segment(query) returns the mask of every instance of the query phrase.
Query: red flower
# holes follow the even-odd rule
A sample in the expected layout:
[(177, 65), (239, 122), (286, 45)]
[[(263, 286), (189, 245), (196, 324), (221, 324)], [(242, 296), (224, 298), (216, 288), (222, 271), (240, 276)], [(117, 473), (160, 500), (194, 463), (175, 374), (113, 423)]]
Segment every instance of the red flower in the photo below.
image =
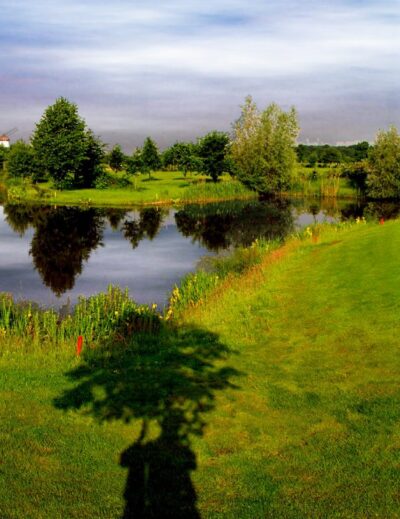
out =
[(384, 218), (383, 217), (379, 219), (381, 220), (379, 221), (380, 225), (383, 225), (384, 223)]
[(83, 338), (82, 336), (78, 336), (76, 348), (76, 355), (78, 356), (82, 355), (81, 354), (83, 343)]

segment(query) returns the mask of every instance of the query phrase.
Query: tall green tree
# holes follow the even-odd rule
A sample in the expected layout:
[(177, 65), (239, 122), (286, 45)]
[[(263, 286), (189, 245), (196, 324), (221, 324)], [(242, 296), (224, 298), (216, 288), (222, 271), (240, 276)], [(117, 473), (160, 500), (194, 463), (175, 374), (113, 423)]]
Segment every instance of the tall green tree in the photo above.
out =
[(204, 173), (210, 176), (215, 183), (221, 175), (228, 168), (227, 161), (229, 142), (229, 137), (225, 132), (212, 131), (205, 136), (199, 141), (198, 148), (198, 154), (201, 160), (198, 165)]
[(122, 170), (125, 157), (124, 153), (122, 151), (121, 146), (117, 144), (113, 148), (110, 153), (109, 160), (109, 164), (112, 169), (116, 171), (118, 171)]
[(231, 148), (231, 155), (236, 164), (238, 178), (246, 185), (262, 193), (271, 193), (278, 192), (289, 187), (292, 181), (295, 171), (296, 159), (295, 144), (299, 129), (297, 119), (297, 114), (294, 108), (287, 112), (282, 111), (279, 106), (273, 103), (260, 113), (251, 96), (247, 97), (243, 106), (241, 115), (234, 125)]
[(37, 126), (32, 139), (32, 144), (39, 162), (56, 184), (61, 187), (91, 187), (96, 176), (96, 170), (100, 164), (103, 155), (102, 144), (86, 126), (84, 120), (79, 116), (77, 105), (70, 102), (62, 96), (52, 105), (47, 108)]
[(392, 125), (388, 131), (380, 131), (377, 136), (374, 145), (370, 150), (368, 160), (368, 168), (367, 187), (369, 196), (376, 198), (400, 198), (400, 136), (397, 129)]
[(151, 178), (151, 173), (161, 167), (161, 161), (159, 152), (157, 146), (153, 140), (149, 136), (145, 140), (141, 153), (141, 157), (144, 171), (145, 171), (149, 174), (149, 178)]

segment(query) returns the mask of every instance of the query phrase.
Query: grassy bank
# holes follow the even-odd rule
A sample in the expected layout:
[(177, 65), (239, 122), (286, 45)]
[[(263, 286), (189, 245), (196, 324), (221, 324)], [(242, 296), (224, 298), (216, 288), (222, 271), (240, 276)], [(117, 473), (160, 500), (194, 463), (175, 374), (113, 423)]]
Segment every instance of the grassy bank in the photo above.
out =
[(380, 225), (361, 224), (338, 230), (309, 229), (302, 240), (294, 239), (281, 248), (261, 243), (216, 266), (217, 272), (189, 278), (174, 296), (173, 313), (156, 333), (108, 334), (76, 359), (74, 341), (55, 352), (49, 340), (46, 349), (14, 348), (3, 336), (1, 340), (0, 427), (0, 518), (93, 518), (142, 517), (151, 510), (154, 517), (300, 518), (305, 517), (398, 517), (399, 502), (399, 429), (400, 411), (398, 339), (400, 221)]
[[(28, 202), (33, 203), (48, 203), (60, 205), (126, 207), (153, 205), (166, 205), (190, 203), (203, 203), (216, 201), (257, 198), (257, 194), (248, 189), (228, 175), (224, 175), (219, 182), (215, 183), (201, 175), (184, 176), (181, 172), (161, 171), (153, 173), (151, 179), (144, 175), (128, 178), (124, 172), (114, 173), (109, 170), (108, 175), (116, 184), (105, 188), (65, 190), (56, 190), (50, 182), (35, 184), (18, 180), (10, 180), (3, 176), (2, 183), (8, 188), (8, 201), (12, 203)], [(332, 198), (357, 198), (357, 192), (349, 184), (348, 179), (338, 177), (340, 169), (317, 166), (313, 169), (298, 164), (297, 179), (291, 190), (282, 194), (291, 197)], [(117, 187), (122, 183), (125, 187)], [(7, 197), (3, 192), (3, 198)]]
[(214, 201), (257, 198), (256, 193), (247, 189), (240, 183), (227, 175), (223, 176), (219, 182), (215, 183), (200, 175), (184, 177), (181, 172), (170, 172), (160, 171), (152, 174), (151, 178), (142, 175), (126, 180), (125, 173), (113, 174), (117, 182), (123, 178), (127, 185), (123, 187), (108, 187), (104, 189), (55, 190), (50, 183), (43, 183), (35, 185), (29, 183), (24, 185), (19, 182), (5, 182), (8, 186), (8, 198), (10, 202), (50, 203), (60, 205), (80, 205), (122, 207), (127, 207), (151, 205), (169, 205), (182, 203), (197, 202), (201, 203)]

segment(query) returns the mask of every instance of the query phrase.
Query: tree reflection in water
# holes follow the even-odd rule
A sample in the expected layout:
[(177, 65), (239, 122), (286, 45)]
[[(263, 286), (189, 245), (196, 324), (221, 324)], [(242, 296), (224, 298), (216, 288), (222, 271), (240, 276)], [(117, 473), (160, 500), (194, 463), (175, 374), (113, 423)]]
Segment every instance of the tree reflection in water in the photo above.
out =
[(138, 219), (134, 218), (130, 218), (125, 220), (122, 225), (122, 231), (124, 236), (131, 244), (133, 248), (136, 248), (141, 240), (145, 237), (151, 240), (157, 235), (165, 215), (165, 211), (159, 208), (145, 208), (140, 211)]
[[(4, 205), (5, 220), (14, 231), (22, 236), (30, 226), (34, 229), (30, 250), (34, 265), (44, 283), (58, 296), (73, 288), (77, 277), (82, 271), (84, 262), (88, 260), (92, 252), (101, 245), (107, 221), (113, 230), (121, 232), (124, 238), (128, 240), (135, 250), (141, 240), (155, 238), (167, 214), (165, 209), (151, 207), (145, 208), (138, 212), (128, 212), (123, 209), (97, 209), (89, 208), (11, 205)], [(320, 213), (327, 217), (339, 219), (365, 216), (371, 219), (396, 217), (399, 213), (399, 204), (390, 202), (378, 202), (326, 200), (288, 200), (279, 199), (260, 202), (255, 201), (215, 203), (203, 205), (187, 205), (175, 213), (176, 226), (183, 236), (191, 238), (209, 250), (214, 251), (242, 246), (248, 246), (257, 238), (275, 239), (284, 237), (293, 231), (295, 219), (305, 213), (314, 215), (315, 222), (319, 217)]]
[(30, 249), (34, 264), (41, 276), (45, 285), (49, 287), (58, 296), (73, 288), (76, 276), (81, 273), (83, 262), (88, 260), (91, 252), (101, 245), (104, 223), (102, 216), (94, 209), (87, 209), (83, 210), (70, 207), (62, 207), (55, 210), (51, 209), (36, 221), (35, 230)]
[(76, 277), (82, 272), (83, 263), (89, 259), (91, 252), (101, 245), (107, 219), (112, 229), (120, 229), (124, 237), (129, 240), (134, 249), (144, 237), (151, 240), (157, 235), (166, 212), (158, 208), (145, 208), (137, 214), (131, 213), (128, 218), (126, 210), (116, 209), (104, 209), (65, 207), (9, 205), (4, 207), (5, 218), (11, 229), (22, 236), (30, 226), (34, 228), (34, 234), (31, 244), (30, 252), (35, 267), (44, 282), (58, 297), (74, 287)]
[(175, 218), (178, 229), (185, 236), (190, 236), (208, 249), (214, 251), (218, 251), (229, 247), (248, 246), (258, 238), (274, 239), (283, 237), (293, 230), (294, 224), (290, 201), (280, 199), (275, 201), (257, 202), (235, 202), (227, 204), (208, 204), (203, 206), (189, 205), (176, 213)]

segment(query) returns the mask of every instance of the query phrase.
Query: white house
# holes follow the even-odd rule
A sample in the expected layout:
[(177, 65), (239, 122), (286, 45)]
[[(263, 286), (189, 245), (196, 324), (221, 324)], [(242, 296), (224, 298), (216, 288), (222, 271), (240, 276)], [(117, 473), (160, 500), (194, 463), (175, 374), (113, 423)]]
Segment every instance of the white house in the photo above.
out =
[(10, 147), (10, 140), (8, 136), (4, 134), (2, 135), (0, 135), (0, 146), (2, 146), (8, 148)]

